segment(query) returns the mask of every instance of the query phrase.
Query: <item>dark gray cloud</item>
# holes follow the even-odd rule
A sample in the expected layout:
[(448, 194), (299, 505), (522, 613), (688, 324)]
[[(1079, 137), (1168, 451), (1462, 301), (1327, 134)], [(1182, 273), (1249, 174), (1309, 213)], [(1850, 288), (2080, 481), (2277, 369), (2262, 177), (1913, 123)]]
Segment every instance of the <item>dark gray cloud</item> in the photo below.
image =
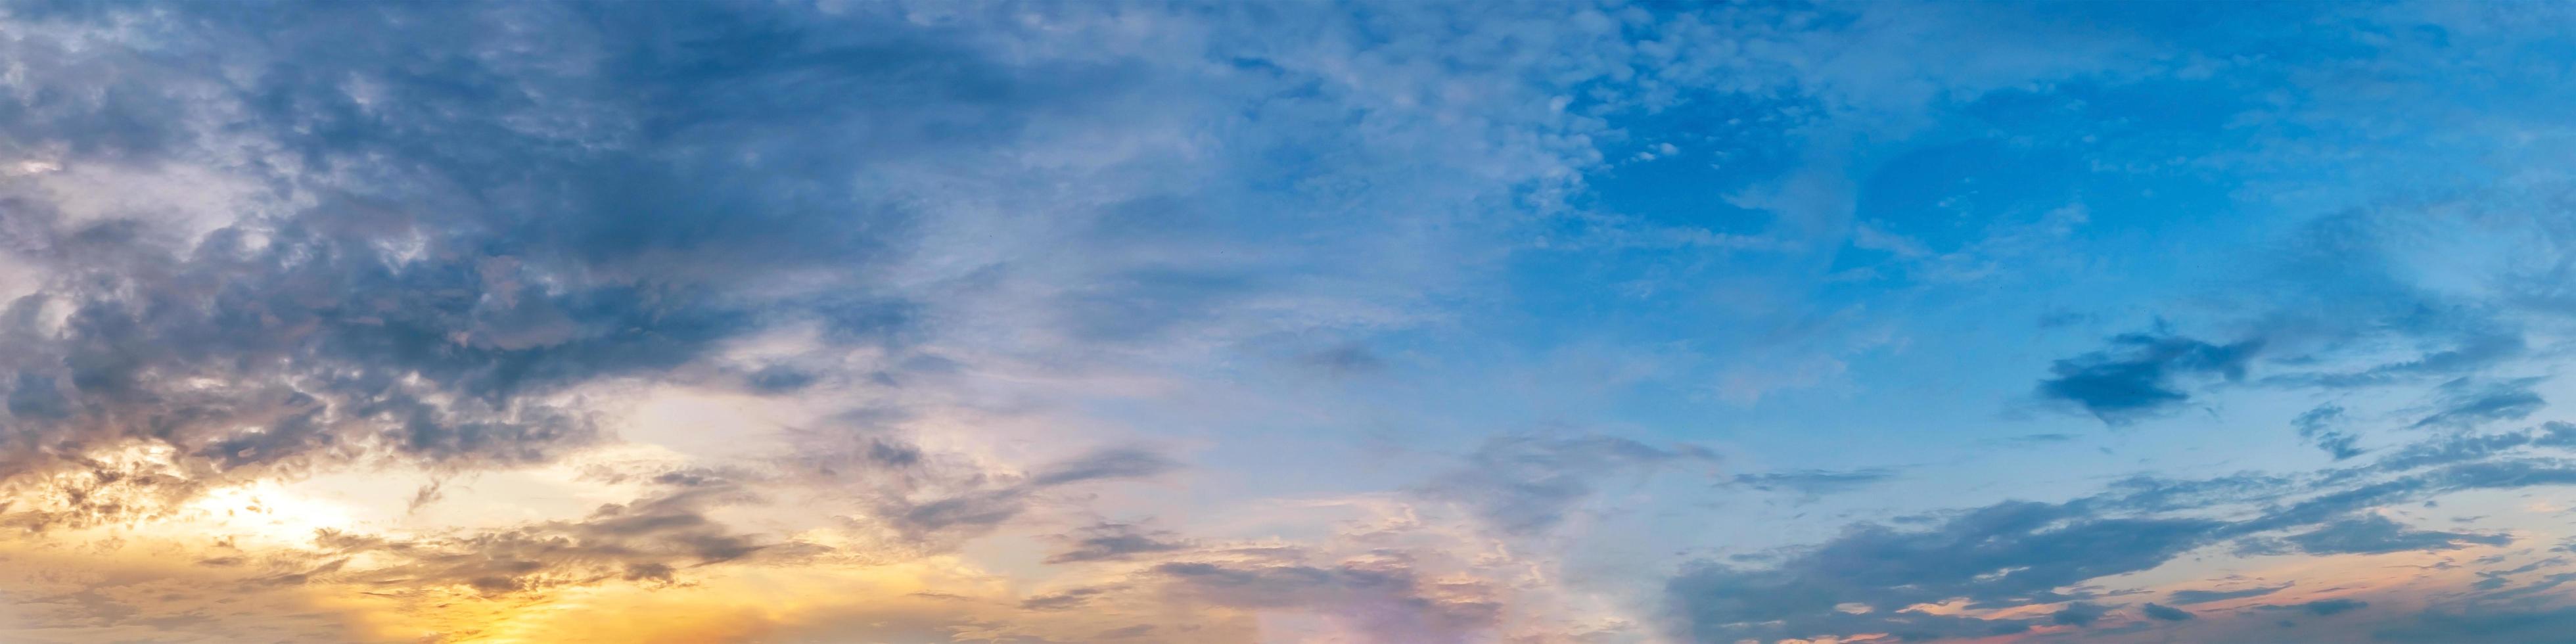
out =
[(2116, 336), (2110, 340), (2111, 348), (2057, 361), (2051, 366), (2052, 377), (2041, 381), (2037, 392), (2042, 399), (2068, 402), (2106, 423), (2118, 424), (2166, 411), (2187, 401), (2190, 395), (2182, 389), (2189, 379), (2214, 376), (2228, 380), (2241, 380), (2251, 359), (2262, 349), (2262, 341), (2252, 339), (2221, 346), (2186, 337), (2161, 334), (2139, 333)]
[(1713, 454), (1689, 445), (1667, 450), (1612, 436), (1554, 437), (1527, 435), (1502, 435), (1487, 440), (1457, 468), (1439, 476), (1422, 488), (1423, 494), (1461, 504), (1499, 530), (1515, 534), (1542, 531), (1562, 521), (1566, 512), (1592, 496), (1597, 481), (1632, 469), (1682, 461), (1714, 461)]

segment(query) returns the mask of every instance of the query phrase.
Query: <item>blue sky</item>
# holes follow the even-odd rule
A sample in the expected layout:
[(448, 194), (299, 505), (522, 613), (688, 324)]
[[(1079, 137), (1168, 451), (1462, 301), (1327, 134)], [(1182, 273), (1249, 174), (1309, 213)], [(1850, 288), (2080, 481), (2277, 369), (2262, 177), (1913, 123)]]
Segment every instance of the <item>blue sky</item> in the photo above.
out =
[(2442, 3), (1906, 3), (1717, 5), (1592, 3), (26, 3), (0, 3), (0, 560), (0, 640), (35, 642), (1249, 642), (2538, 641), (2576, 627), (2562, 584), (2576, 579), (2576, 430), (2555, 408), (2575, 314), (2570, 41), (2561, 5)]

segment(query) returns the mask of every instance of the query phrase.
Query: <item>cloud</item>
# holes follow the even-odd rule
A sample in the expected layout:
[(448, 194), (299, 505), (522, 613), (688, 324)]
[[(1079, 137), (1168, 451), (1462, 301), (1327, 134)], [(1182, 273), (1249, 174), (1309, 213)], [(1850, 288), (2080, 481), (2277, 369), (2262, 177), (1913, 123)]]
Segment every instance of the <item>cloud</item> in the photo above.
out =
[(2521, 642), (2544, 641), (2561, 637), (2576, 625), (2576, 609), (2521, 611), (2484, 610), (2465, 612), (2434, 610), (2412, 616), (2407, 623), (2374, 631), (2371, 636), (2374, 640), (2397, 642)]
[[(978, 535), (1021, 515), (1035, 495), (1057, 488), (1089, 482), (1148, 478), (1172, 471), (1178, 465), (1157, 453), (1131, 448), (1097, 450), (1039, 467), (1020, 480), (1006, 483), (977, 470), (955, 471), (921, 475), (951, 477), (943, 485), (967, 487), (962, 491), (922, 501), (899, 495), (880, 497), (875, 512), (902, 532), (916, 539), (955, 538)], [(919, 485), (920, 481), (908, 479), (896, 483), (901, 486)]]
[[(2566, 559), (2555, 557), (2533, 562), (2515, 568), (2502, 570), (2483, 570), (2475, 572), (2481, 579), (2470, 587), (2479, 590), (2496, 590), (2510, 583), (2510, 576), (2534, 571), (2547, 567), (2563, 566), (2568, 563)], [(2478, 563), (2490, 563), (2503, 560), (2500, 556), (2481, 558)], [(2570, 575), (2571, 578), (2576, 578), (2576, 575)]]
[(647, 495), (625, 503), (607, 504), (578, 519), (541, 521), (497, 528), (425, 535), (359, 533), (326, 528), (314, 534), (309, 550), (270, 553), (258, 562), (265, 573), (256, 583), (271, 585), (359, 584), (381, 589), (377, 592), (412, 597), (492, 597), (541, 593), (559, 587), (594, 585), (612, 581), (670, 584), (682, 569), (741, 560), (782, 544), (730, 528), (707, 516), (718, 508), (755, 502), (759, 497), (738, 482), (706, 475), (658, 477)]
[(2576, 425), (2553, 421), (2524, 431), (2489, 434), (2465, 434), (2444, 436), (2409, 444), (2388, 453), (2370, 466), (2369, 471), (2378, 472), (2406, 471), (2441, 465), (2488, 460), (2506, 456), (2525, 448), (2576, 448)]
[[(1927, 530), (1905, 531), (1868, 523), (1850, 525), (1842, 535), (1812, 547), (1793, 549), (1773, 567), (1751, 568), (1702, 562), (1669, 581), (1666, 591), (1677, 612), (1676, 628), (1695, 641), (1802, 638), (1881, 632), (1907, 639), (1974, 637), (2030, 628), (2030, 620), (1905, 612), (1906, 607), (1964, 599), (1970, 608), (2003, 608), (2075, 600), (2069, 608), (2045, 615), (2052, 622), (2080, 624), (2092, 609), (2076, 610), (2085, 595), (2060, 592), (2093, 579), (2154, 568), (2188, 551), (2235, 536), (2303, 528), (2280, 541), (2311, 555), (2364, 554), (2508, 544), (2511, 538), (2500, 534), (2413, 530), (2376, 515), (2351, 516), (2354, 509), (2456, 491), (2576, 483), (2576, 475), (2552, 459), (2478, 459), (2415, 471), (2420, 473), (2364, 483), (2340, 476), (2309, 480), (2235, 477), (2197, 481), (2129, 481), (2101, 494), (2064, 503), (2007, 502), (1958, 514)], [(2272, 594), (2287, 585), (2226, 591), (2178, 590), (2167, 599), (2179, 606)], [(2362, 608), (2359, 600), (2340, 599), (2267, 607), (2299, 611), (2325, 616)], [(2290, 500), (2239, 521), (2204, 518), (2209, 509)], [(2170, 518), (2104, 516), (2116, 508), (2182, 514)], [(2522, 435), (2521, 444), (2555, 433), (2545, 429)], [(2390, 457), (2424, 452), (2419, 444)], [(2388, 472), (2368, 466), (2351, 472)], [(1855, 603), (1867, 611), (1844, 610)]]
[(1155, 629), (1152, 625), (1141, 625), (1135, 625), (1110, 629), (1095, 633), (1092, 637), (1096, 640), (1114, 640), (1143, 637), (1152, 634)]
[(2153, 603), (2149, 603), (2142, 606), (2142, 613), (2152, 619), (2163, 621), (2186, 621), (2194, 618), (2193, 614), (2185, 610)]
[(757, 391), (776, 394), (791, 393), (805, 388), (815, 383), (817, 377), (813, 374), (783, 365), (772, 365), (755, 372), (746, 377), (746, 383)]
[[(959, 390), (921, 391), (920, 371), (1028, 370), (1029, 381), (1064, 382), (1068, 373), (1128, 369), (1253, 335), (1387, 324), (1458, 266), (1412, 250), (1461, 246), (1437, 230), (1483, 239), (1488, 226), (1381, 224), (1490, 214), (1486, 200), (1569, 180), (1586, 147), (1536, 133), (1584, 126), (1546, 107), (1545, 89), (1399, 108), (1387, 93), (1423, 85), (1398, 51), (1320, 51), (1313, 40), (1247, 42), (1242, 56), (1215, 61), (1165, 56), (1248, 24), (1241, 15), (1171, 15), (1104, 8), (1060, 12), (1041, 30), (1003, 9), (954, 11), (940, 21), (888, 6), (847, 12), (782, 6), (661, 8), (602, 21), (581, 7), (301, 7), (257, 17), (180, 8), (12, 11), (5, 57), (17, 62), (0, 148), (41, 152), (50, 173), (8, 177), (0, 250), (41, 278), (0, 305), (0, 382), (13, 438), (0, 453), (0, 477), (41, 480), (132, 449), (160, 455), (162, 475), (118, 484), (155, 487), (162, 507), (200, 488), (268, 476), (372, 466), (458, 471), (533, 467), (619, 440), (581, 395), (617, 385), (733, 373), (730, 385), (777, 397), (855, 382), (890, 398), (933, 398)], [(102, 212), (64, 194), (66, 177), (130, 172), (122, 191), (158, 193), (163, 169), (205, 173), (240, 197), (202, 208), (219, 216), (177, 223), (156, 213), (194, 203)], [(878, 351), (844, 374), (825, 358), (738, 366), (719, 355), (751, 340), (817, 328), (818, 353)], [(1317, 182), (1295, 199), (1231, 178), (1304, 157), (1277, 170)], [(1362, 38), (1342, 15), (1296, 16), (1324, 40)], [(1284, 213), (1332, 210), (1373, 215), (1307, 223), (1284, 245)], [(1266, 105), (1260, 128), (1230, 125), (1246, 101)], [(348, 36), (391, 23), (405, 27), (390, 38)], [(1415, 268), (1349, 259), (1421, 257)], [(1452, 126), (1458, 108), (1492, 117)], [(420, 52), (440, 52), (442, 66), (418, 67)]]
[(2049, 615), (2050, 623), (2062, 625), (2088, 626), (2110, 612), (2106, 607), (2088, 602), (2071, 602), (2064, 608)]
[(1116, 591), (1116, 588), (1093, 587), (1083, 587), (1032, 597), (1019, 603), (1021, 609), (1034, 611), (1063, 610), (1081, 606), (1097, 596)]
[(1075, 534), (1062, 536), (1069, 547), (1047, 557), (1046, 562), (1052, 564), (1124, 560), (1137, 556), (1181, 551), (1190, 547), (1190, 543), (1177, 539), (1177, 533), (1147, 530), (1131, 524), (1100, 523), (1084, 527)]
[(2057, 361), (2051, 366), (2052, 377), (2041, 381), (2038, 394), (2044, 399), (2070, 402), (2106, 423), (2123, 423), (2167, 410), (2188, 400), (2190, 395), (2178, 389), (2182, 377), (2217, 376), (2229, 380), (2242, 379), (2248, 362), (2261, 350), (2261, 341), (2249, 340), (2221, 346), (2179, 336), (2151, 334), (2128, 334), (2111, 338), (2112, 348)]
[[(111, 39), (100, 59), (73, 55), (54, 37), (19, 42), (35, 85), (63, 92), (103, 78), (169, 77), (194, 56), (256, 72), (238, 87), (193, 82), (116, 84), (114, 104), (46, 106), (42, 126), (9, 132), (19, 144), (67, 149), (66, 168), (209, 162), (191, 151), (243, 146), (278, 153), (281, 163), (226, 165), (242, 181), (275, 188), (202, 235), (182, 238), (144, 218), (86, 219), (39, 195), (19, 191), (4, 243), (55, 276), (44, 290), (11, 302), (0, 369), (11, 374), (12, 431), (53, 448), (0, 455), (19, 476), (62, 466), (53, 456), (166, 445), (179, 466), (223, 481), (274, 470), (390, 460), (458, 470), (541, 463), (608, 438), (577, 406), (548, 396), (588, 382), (666, 372), (789, 313), (755, 297), (781, 272), (828, 270), (856, 276), (885, 265), (886, 247), (902, 237), (904, 213), (873, 196), (816, 183), (924, 146), (891, 124), (947, 125), (950, 145), (1023, 119), (1002, 105), (1024, 100), (1080, 102), (1092, 90), (1054, 84), (1073, 76), (1009, 69), (970, 52), (892, 32), (828, 43), (821, 33), (768, 33), (760, 16), (728, 12), (661, 12), (612, 25), (583, 22), (569, 12), (527, 7), (515, 16), (557, 31), (504, 34), (476, 27), (487, 14), (388, 8), (279, 13), (276, 24), (206, 14), (148, 48)], [(698, 100), (690, 55), (649, 50), (647, 34), (733, 43), (738, 88), (789, 101), (814, 81), (797, 70), (826, 59), (883, 91), (915, 94), (904, 103), (806, 101), (791, 105)], [(510, 61), (465, 55), (434, 75), (404, 70), (420, 41), (345, 38), (338, 21), (399, 21), (460, 51), (519, 50), (533, 38), (556, 45)], [(982, 78), (1011, 90), (979, 94), (933, 90), (913, 72), (937, 68), (945, 81)], [(780, 117), (790, 114), (888, 125), (882, 132), (816, 131)], [(67, 37), (114, 13), (31, 13), (23, 19), (56, 23)], [(833, 157), (801, 156), (777, 145), (866, 140)], [(80, 65), (114, 58), (127, 73), (78, 76)], [(214, 112), (234, 114), (226, 126), (199, 126)], [(317, 47), (338, 52), (322, 59), (292, 54)], [(854, 276), (838, 286), (863, 291), (870, 281)], [(233, 47), (254, 32), (264, 47)]]
[(2298, 610), (2321, 616), (2330, 616), (2367, 607), (2368, 603), (2363, 601), (2347, 599), (2328, 599), (2284, 606), (2266, 605), (2261, 608), (2273, 609)]
[(2512, 542), (2508, 535), (2420, 530), (2411, 530), (2383, 516), (2369, 515), (2333, 523), (2312, 531), (2288, 537), (2287, 541), (2308, 554), (2376, 554), (2394, 552), (2451, 550), (2473, 545), (2502, 546)]
[(2576, 573), (2556, 573), (2543, 576), (2533, 582), (2517, 587), (2499, 589), (2486, 584), (2490, 581), (2501, 581), (2504, 577), (2483, 575), (2481, 581), (2471, 587), (2481, 590), (2490, 590), (2481, 595), (2481, 599), (2492, 600), (2507, 600), (2548, 591), (2571, 582), (2576, 582)]
[(1638, 469), (1676, 462), (1714, 460), (1714, 456), (1703, 449), (1685, 446), (1668, 450), (1613, 436), (1553, 437), (1530, 435), (1502, 435), (1486, 440), (1455, 469), (1439, 475), (1420, 490), (1430, 497), (1459, 503), (1497, 529), (1511, 534), (1527, 534), (1545, 530), (1561, 522), (1567, 513), (1593, 495), (1596, 481)]
[(1439, 587), (1420, 580), (1398, 562), (1362, 561), (1327, 567), (1292, 565), (1236, 565), (1194, 562), (1164, 563), (1152, 569), (1167, 585), (1167, 592), (1210, 605), (1251, 609), (1293, 608), (1313, 611), (1349, 622), (1374, 641), (1437, 642), (1470, 642), (1495, 625), (1501, 607), (1468, 588)]
[[(1874, 524), (1858, 524), (1823, 544), (1800, 550), (1768, 569), (1702, 563), (1669, 581), (1667, 591), (1680, 612), (1683, 629), (1693, 641), (1766, 640), (1883, 632), (1910, 640), (1990, 635), (2032, 626), (2028, 621), (1931, 615), (1904, 611), (1912, 605), (1963, 599), (1980, 608), (2069, 600), (2055, 589), (2093, 578), (2149, 569), (2212, 539), (2224, 523), (2210, 520), (2095, 517), (2075, 506), (2029, 502), (2007, 502), (1961, 513), (1926, 531), (1902, 531)], [(1872, 611), (1856, 614), (1837, 609), (1843, 604), (1864, 604)]]
[(2275, 258), (2261, 287), (2233, 295), (2257, 312), (2248, 321), (2276, 341), (2275, 361), (2293, 366), (2263, 380), (2272, 384), (2343, 389), (2475, 376), (2528, 354), (2531, 348), (2515, 318), (2485, 299), (2452, 294), (2418, 285), (2402, 273), (2422, 248), (2440, 244), (2411, 220), (2424, 214), (2412, 205), (2368, 206), (2316, 217), (2301, 224), (2275, 248)]
[(2185, 590), (2172, 592), (2168, 596), (2168, 601), (2177, 605), (2189, 605), (2268, 595), (2289, 588), (2289, 584), (2275, 587), (2258, 587), (2231, 591)]
[(2067, 442), (2075, 439), (2075, 435), (2059, 433), (2039, 433), (1979, 441), (1984, 444), (1996, 444), (2018, 446), (2028, 446)]
[(2415, 423), (2416, 428), (2441, 426), (2468, 427), (2490, 422), (2521, 419), (2545, 406), (2547, 401), (2529, 389), (2540, 379), (2522, 379), (2493, 383), (2480, 383), (2463, 377), (2442, 385), (2445, 400), (2441, 409)]
[(1095, 452), (1069, 460), (1052, 464), (1033, 473), (1027, 483), (1032, 486), (1047, 487), (1094, 480), (1146, 478), (1168, 472), (1176, 468), (1177, 464), (1160, 454), (1136, 449), (1114, 449)]
[(1354, 343), (1348, 343), (1306, 354), (1300, 357), (1300, 362), (1309, 367), (1335, 376), (1347, 376), (1379, 372), (1387, 368), (1386, 360), (1365, 345)]
[(2327, 404), (2316, 407), (2294, 418), (2293, 425), (2302, 439), (2309, 441), (2338, 461), (2346, 460), (2367, 452), (2354, 446), (2358, 437), (2350, 433), (2333, 428), (2343, 417), (2345, 410), (2339, 406)]
[[(1812, 546), (1788, 549), (1768, 568), (1699, 562), (1667, 582), (1677, 631), (1693, 641), (1834, 637), (1885, 632), (1908, 640), (1982, 636), (2034, 627), (2033, 619), (1938, 615), (1905, 611), (1912, 606), (1961, 600), (1971, 609), (1998, 609), (2087, 599), (2087, 581), (2158, 567), (2192, 550), (2229, 540), (2293, 531), (2275, 545), (2311, 555), (2364, 554), (2508, 545), (2512, 539), (2505, 534), (2417, 530), (2360, 510), (2460, 491), (2576, 484), (2576, 468), (2563, 459), (2503, 454), (2502, 448), (2563, 444), (2564, 427), (2546, 426), (2526, 432), (2485, 437), (2441, 437), (2397, 448), (2377, 463), (2305, 476), (2237, 475), (2200, 480), (2122, 479), (2103, 492), (2061, 503), (2010, 501), (1954, 514), (1924, 530), (1904, 530), (1873, 523), (1854, 523), (1837, 537)], [(2268, 595), (2288, 585), (2222, 591), (2186, 590), (2169, 594), (2166, 602), (2181, 606)], [(2362, 607), (2358, 600), (2328, 600), (2282, 607), (2325, 616)], [(2070, 606), (2042, 617), (2076, 620), (2093, 613)]]
[(1764, 491), (1785, 490), (1807, 495), (1814, 495), (1846, 491), (1886, 481), (1895, 477), (1895, 471), (1881, 468), (1845, 471), (1809, 470), (1738, 475), (1731, 479), (1732, 483)]
[(123, 639), (141, 641), (206, 642), (251, 640), (342, 641), (363, 630), (364, 615), (317, 606), (307, 587), (254, 585), (253, 579), (262, 571), (200, 566), (168, 557), (137, 556), (127, 553), (68, 556), (18, 543), (10, 545), (11, 565), (0, 572), (17, 600), (8, 621), (0, 627), (12, 640), (56, 644)]

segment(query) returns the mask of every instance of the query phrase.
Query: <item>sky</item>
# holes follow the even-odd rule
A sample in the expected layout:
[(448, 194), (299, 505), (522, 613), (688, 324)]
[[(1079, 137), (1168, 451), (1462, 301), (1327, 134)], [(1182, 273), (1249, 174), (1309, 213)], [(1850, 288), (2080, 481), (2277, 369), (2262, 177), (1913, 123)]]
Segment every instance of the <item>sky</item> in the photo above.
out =
[(2229, 3), (945, 2), (28, 2), (0, 2), (0, 640), (15, 643), (936, 643), (2533, 642), (2576, 629), (2576, 438), (2559, 366), (2576, 342), (2576, 10), (2548, 3)]

